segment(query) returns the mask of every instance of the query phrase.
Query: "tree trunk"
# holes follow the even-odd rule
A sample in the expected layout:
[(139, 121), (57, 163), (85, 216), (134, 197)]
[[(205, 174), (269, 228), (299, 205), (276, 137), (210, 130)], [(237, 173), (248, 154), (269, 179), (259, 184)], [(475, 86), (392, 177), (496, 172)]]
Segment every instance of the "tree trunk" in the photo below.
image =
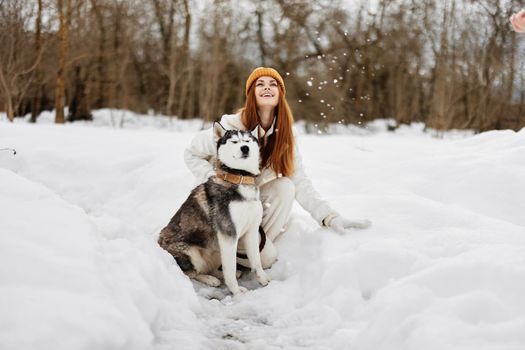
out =
[[(183, 68), (179, 65), (179, 53), (177, 50), (178, 36), (174, 21), (170, 19), (169, 24), (169, 32), (164, 34), (164, 48), (166, 55), (168, 71), (168, 79), (169, 83), (168, 88), (168, 94), (166, 104), (166, 109), (165, 111), (166, 115), (171, 116), (174, 114), (175, 106), (175, 96), (177, 83), (181, 75), (180, 72)], [(172, 19), (175, 11), (177, 0), (172, 0), (170, 9), (171, 17)], [(190, 15), (187, 9), (187, 1), (183, 1), (186, 8), (186, 16)], [(159, 25), (162, 25), (162, 21), (159, 15)], [(186, 22), (188, 21), (188, 17), (186, 17)]]
[[(41, 105), (42, 92), (41, 85), (42, 75), (39, 68), (37, 66), (35, 75), (34, 94), (32, 104), (30, 123), (35, 123), (37, 118), (41, 111)], [(40, 54), (41, 46), (41, 37), (42, 15), (42, 0), (38, 0), (38, 5), (36, 22), (35, 41), (35, 52), (37, 56)]]
[(99, 36), (96, 59), (96, 73), (94, 93), (95, 95), (94, 108), (101, 108), (105, 106), (107, 101), (105, 91), (104, 81), (106, 77), (105, 61), (107, 56), (106, 51), (106, 45), (107, 31), (104, 23), (104, 19), (101, 7), (97, 0), (91, 0), (91, 4), (98, 26)]
[(170, 48), (169, 62), (168, 75), (169, 84), (167, 100), (166, 107), (166, 115), (171, 116), (173, 115), (173, 111), (174, 107), (176, 86), (178, 77), (177, 76), (177, 53), (176, 48), (177, 36), (174, 32), (172, 35), (172, 42)]
[(262, 2), (260, 2), (258, 7), (256, 11), (257, 23), (257, 39), (260, 52), (260, 56), (261, 64), (262, 66), (266, 66), (266, 58), (267, 54), (265, 46), (263, 31), (263, 15)]
[(92, 121), (92, 116), (91, 111), (89, 107), (88, 98), (86, 91), (86, 79), (85, 74), (81, 66), (76, 66), (75, 71), (74, 86), (71, 101), (69, 105), (68, 112), (68, 116), (67, 120), (70, 122), (81, 120), (87, 120)]
[(66, 62), (68, 51), (68, 32), (65, 17), (63, 0), (57, 0), (57, 6), (59, 18), (59, 29), (58, 33), (59, 41), (59, 50), (58, 54), (59, 60), (59, 65), (56, 82), (55, 97), (55, 111), (56, 109), (55, 123), (64, 123), (65, 121), (64, 109), (65, 105), (65, 84)]
[(188, 0), (183, 0), (185, 15), (185, 21), (184, 38), (182, 47), (181, 58), (181, 68), (178, 74), (181, 79), (182, 77), (181, 89), (181, 93), (179, 99), (177, 114), (178, 118), (184, 118), (187, 113), (188, 95), (188, 91), (190, 83), (190, 79), (192, 79), (190, 59), (189, 52), (190, 32), (191, 26), (191, 15), (188, 3)]

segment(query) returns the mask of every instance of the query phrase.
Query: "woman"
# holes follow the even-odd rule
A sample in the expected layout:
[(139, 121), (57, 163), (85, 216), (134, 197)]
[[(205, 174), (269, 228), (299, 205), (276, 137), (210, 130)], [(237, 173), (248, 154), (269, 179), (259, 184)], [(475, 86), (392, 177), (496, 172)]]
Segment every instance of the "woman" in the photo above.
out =
[[(299, 153), (294, 140), (293, 125), (293, 117), (285, 96), (286, 91), (283, 79), (275, 69), (259, 67), (252, 72), (246, 82), (246, 103), (235, 115), (223, 115), (220, 122), (225, 129), (252, 130), (259, 124), (259, 138), (261, 150), (262, 170), (257, 179), (257, 184), (260, 188), (260, 195), (263, 206), (263, 217), (261, 225), (268, 238), (260, 255), (264, 269), (270, 267), (277, 258), (277, 251), (273, 243), (280, 234), (285, 231), (292, 207), (294, 198), (320, 225), (329, 227), (339, 232), (344, 232), (350, 228), (364, 229), (370, 226), (369, 220), (351, 221), (342, 217), (320, 198), (304, 171)], [(186, 164), (196, 177), (199, 183), (206, 181), (208, 177), (215, 175), (212, 161), (217, 151), (212, 129), (199, 132), (185, 152)], [(239, 263), (246, 265), (247, 261), (239, 259)]]

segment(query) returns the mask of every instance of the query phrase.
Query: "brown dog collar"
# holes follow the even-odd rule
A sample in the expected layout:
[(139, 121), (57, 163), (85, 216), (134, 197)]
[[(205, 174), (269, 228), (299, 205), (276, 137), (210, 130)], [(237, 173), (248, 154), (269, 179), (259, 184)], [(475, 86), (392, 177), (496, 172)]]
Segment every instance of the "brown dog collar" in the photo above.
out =
[(234, 184), (255, 185), (255, 177), (251, 176), (246, 176), (233, 174), (225, 172), (221, 172), (216, 174), (216, 177), (223, 180), (231, 183)]

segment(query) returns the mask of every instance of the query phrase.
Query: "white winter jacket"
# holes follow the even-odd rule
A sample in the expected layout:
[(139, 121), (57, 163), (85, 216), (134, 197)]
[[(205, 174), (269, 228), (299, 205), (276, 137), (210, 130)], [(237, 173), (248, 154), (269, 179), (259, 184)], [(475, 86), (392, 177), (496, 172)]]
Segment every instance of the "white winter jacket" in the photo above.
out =
[[(294, 159), (294, 173), (289, 177), (295, 185), (295, 198), (300, 205), (321, 225), (323, 225), (323, 220), (328, 217), (333, 217), (339, 215), (320, 196), (311, 183), (304, 170), (301, 158), (296, 141)], [(197, 184), (203, 183), (211, 176), (215, 175), (214, 162), (216, 155), (216, 141), (213, 132), (213, 128), (199, 132), (192, 141), (189, 147), (186, 148), (184, 156), (186, 164), (190, 170), (195, 175)], [(220, 122), (223, 127), (228, 130), (247, 130), (242, 123), (239, 114), (233, 114), (231, 115), (223, 115)], [(272, 168), (265, 167), (257, 178), (256, 183), (261, 186), (279, 177)], [(261, 127), (259, 130), (259, 138), (265, 138), (273, 133), (273, 126), (266, 132)]]

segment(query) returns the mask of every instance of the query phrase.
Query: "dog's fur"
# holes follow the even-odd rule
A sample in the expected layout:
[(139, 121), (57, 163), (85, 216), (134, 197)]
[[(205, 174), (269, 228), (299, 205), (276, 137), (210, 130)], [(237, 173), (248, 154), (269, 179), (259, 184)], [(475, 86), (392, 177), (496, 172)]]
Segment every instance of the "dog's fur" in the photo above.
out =
[[(262, 268), (259, 247), (259, 236), (258, 229), (261, 222), (263, 209), (259, 197), (259, 190), (257, 186), (244, 184), (233, 184), (214, 176), (195, 188), (165, 228), (161, 230), (158, 241), (159, 245), (173, 255), (181, 269), (190, 277), (211, 286), (219, 286), (221, 275), (219, 269), (221, 265), (225, 284), (234, 295), (245, 292), (245, 288), (239, 286), (236, 277), (236, 256), (238, 241), (242, 240), (252, 269), (258, 282), (263, 285), (268, 285), (269, 279)], [(232, 130), (227, 131), (218, 123), (214, 123), (214, 133), (217, 141), (217, 167), (223, 171), (244, 176), (255, 176), (259, 174), (259, 152), (256, 128), (252, 133)]]

